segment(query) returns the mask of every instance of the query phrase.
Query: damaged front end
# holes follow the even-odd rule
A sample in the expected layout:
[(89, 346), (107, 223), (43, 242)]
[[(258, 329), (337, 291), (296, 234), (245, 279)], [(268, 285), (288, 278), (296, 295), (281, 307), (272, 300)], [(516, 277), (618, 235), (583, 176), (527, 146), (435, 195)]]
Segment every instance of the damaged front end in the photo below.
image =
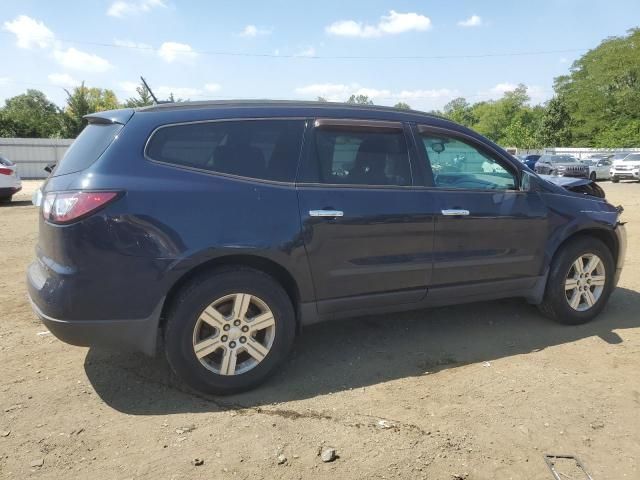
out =
[(581, 178), (564, 177), (548, 175), (538, 175), (541, 179), (575, 193), (591, 196), (604, 199), (605, 197), (605, 192), (596, 182), (589, 179)]

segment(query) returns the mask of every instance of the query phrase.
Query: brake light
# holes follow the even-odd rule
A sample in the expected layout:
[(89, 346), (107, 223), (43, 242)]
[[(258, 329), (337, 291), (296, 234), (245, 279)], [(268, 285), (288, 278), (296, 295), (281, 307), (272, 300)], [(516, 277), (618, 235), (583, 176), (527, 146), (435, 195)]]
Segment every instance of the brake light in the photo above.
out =
[(5, 175), (11, 175), (13, 174), (13, 170), (8, 168), (0, 168), (0, 174)]
[(118, 196), (118, 192), (51, 192), (46, 194), (42, 204), (42, 211), (44, 219), (53, 223), (60, 224), (70, 223), (88, 215), (103, 207)]

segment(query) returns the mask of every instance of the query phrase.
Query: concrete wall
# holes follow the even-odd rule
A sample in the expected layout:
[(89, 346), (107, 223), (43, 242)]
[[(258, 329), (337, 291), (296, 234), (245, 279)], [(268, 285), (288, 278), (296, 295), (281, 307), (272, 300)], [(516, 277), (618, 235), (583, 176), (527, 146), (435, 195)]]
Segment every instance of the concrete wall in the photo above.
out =
[(21, 138), (0, 138), (0, 154), (17, 164), (19, 175), (25, 179), (35, 179), (46, 178), (48, 174), (44, 169), (46, 165), (60, 161), (68, 148), (72, 143), (74, 139), (43, 139)]
[(545, 148), (543, 153), (550, 154), (554, 154), (571, 155), (579, 159), (585, 158), (593, 154), (613, 154), (621, 152), (629, 152), (640, 153), (640, 148), (630, 148), (610, 149), (584, 148), (560, 147), (558, 148)]

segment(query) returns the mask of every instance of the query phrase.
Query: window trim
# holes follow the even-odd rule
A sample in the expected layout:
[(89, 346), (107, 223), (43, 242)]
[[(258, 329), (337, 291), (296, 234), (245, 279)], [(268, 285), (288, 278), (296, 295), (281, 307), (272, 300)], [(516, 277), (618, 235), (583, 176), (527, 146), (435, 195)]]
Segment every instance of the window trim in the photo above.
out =
[(439, 134), (448, 136), (452, 138), (457, 139), (487, 154), (503, 167), (514, 175), (517, 184), (514, 189), (484, 189), (462, 188), (454, 188), (440, 187), (435, 185), (432, 167), (425, 147), (421, 146), (417, 147), (423, 169), (425, 172), (425, 187), (442, 191), (492, 192), (492, 193), (503, 192), (523, 192), (521, 188), (522, 180), (522, 173), (521, 169), (499, 151), (490, 145), (480, 141), (476, 138), (463, 132), (453, 130), (446, 128), (415, 123), (414, 126), (414, 133), (417, 145), (421, 144), (423, 134)]
[[(143, 149), (143, 156), (145, 160), (158, 165), (184, 170), (232, 179), (253, 182), (284, 186), (295, 186), (301, 163), (302, 155), (307, 134), (310, 118), (303, 116), (297, 116), (295, 117), (239, 117), (188, 121), (168, 123), (155, 127), (147, 137)], [(295, 175), (292, 181), (282, 181), (250, 177), (194, 167), (176, 164), (151, 158), (147, 153), (150, 141), (159, 130), (177, 126), (208, 123), (217, 123), (247, 121), (279, 121), (277, 120), (288, 121), (295, 120), (303, 122), (304, 126), (301, 137)]]
[[(423, 188), (423, 186), (416, 184), (416, 176), (412, 148), (415, 152), (414, 141), (405, 127), (406, 122), (361, 119), (339, 118), (316, 118), (311, 120), (305, 133), (301, 158), (299, 164), (296, 185), (302, 187), (312, 187), (350, 189), (383, 189), (400, 190)], [(407, 149), (407, 160), (411, 177), (409, 185), (380, 185), (358, 184), (342, 184), (302, 181), (299, 178), (306, 163), (312, 161), (309, 157), (311, 156), (310, 146), (315, 144), (315, 131), (325, 127), (342, 131), (360, 133), (364, 132), (379, 133), (397, 133), (403, 136)], [(313, 155), (314, 161), (318, 162), (317, 155)], [(318, 121), (326, 122), (318, 125)]]

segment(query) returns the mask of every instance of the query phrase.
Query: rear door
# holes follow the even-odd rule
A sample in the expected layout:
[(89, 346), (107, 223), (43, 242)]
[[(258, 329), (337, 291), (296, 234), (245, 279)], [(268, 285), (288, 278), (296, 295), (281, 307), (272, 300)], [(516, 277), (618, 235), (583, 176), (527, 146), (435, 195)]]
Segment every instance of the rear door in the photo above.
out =
[(435, 204), (432, 195), (414, 184), (411, 157), (416, 152), (411, 133), (402, 123), (344, 119), (317, 119), (307, 136), (299, 181), (297, 185), (305, 245), (313, 276), (319, 312), (325, 314), (341, 311), (351, 311), (387, 305), (417, 302), (423, 298), (431, 276)]
[(546, 207), (537, 193), (518, 190), (518, 174), (515, 166), (488, 145), (458, 132), (420, 125), (416, 130), (425, 164), (433, 178), (432, 184), (438, 206), (435, 228), (433, 286), (464, 285), (531, 278), (543, 274), (543, 251), (548, 228)]

